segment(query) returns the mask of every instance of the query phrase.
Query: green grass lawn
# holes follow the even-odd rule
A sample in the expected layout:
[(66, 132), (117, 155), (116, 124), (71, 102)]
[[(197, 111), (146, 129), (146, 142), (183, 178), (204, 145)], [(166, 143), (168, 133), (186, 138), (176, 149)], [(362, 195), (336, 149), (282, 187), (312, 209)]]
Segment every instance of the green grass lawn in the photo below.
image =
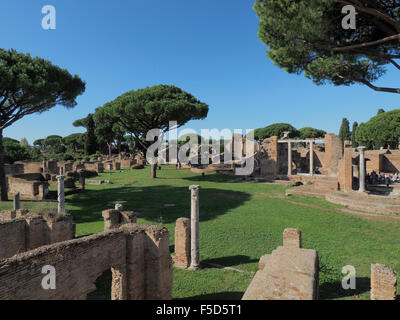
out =
[[(100, 179), (109, 180), (110, 183), (97, 186), (87, 184), (85, 193), (67, 195), (66, 209), (72, 214), (77, 225), (77, 235), (85, 235), (103, 231), (102, 210), (112, 208), (117, 203), (122, 203), (125, 210), (136, 210), (142, 213), (137, 222), (147, 224), (164, 225), (169, 229), (171, 247), (174, 243), (175, 220), (180, 217), (190, 217), (190, 196), (189, 185), (196, 184), (201, 185), (200, 198), (200, 258), (205, 268), (198, 271), (174, 269), (173, 290), (172, 294), (174, 299), (240, 299), (257, 270), (259, 258), (282, 244), (282, 233), (285, 228), (298, 228), (302, 230), (303, 247), (318, 250), (320, 260), (320, 299), (369, 299), (370, 264), (377, 262), (387, 264), (400, 274), (399, 248), (400, 244), (400, 224), (395, 222), (384, 222), (368, 220), (334, 212), (338, 206), (330, 204), (324, 200), (295, 196), (288, 198), (303, 203), (312, 203), (313, 207), (302, 206), (291, 203), (282, 198), (270, 197), (274, 194), (283, 195), (287, 186), (258, 183), (236, 183), (228, 176), (217, 174), (200, 175), (190, 173), (187, 169), (176, 170), (174, 166), (163, 166), (156, 180), (150, 179), (150, 167), (141, 170), (108, 171), (100, 175)], [(345, 264), (356, 267), (357, 277), (357, 290), (341, 290), (342, 268)], [(91, 298), (109, 298), (109, 287), (110, 277), (107, 272), (97, 285), (99, 289)], [(246, 271), (239, 272), (211, 267), (207, 263), (218, 264)], [(22, 207), (33, 208), (44, 204), (33, 202), (22, 202)], [(11, 208), (11, 202), (0, 204), (0, 209)], [(316, 205), (326, 210), (315, 208)], [(54, 206), (56, 202), (47, 205)]]

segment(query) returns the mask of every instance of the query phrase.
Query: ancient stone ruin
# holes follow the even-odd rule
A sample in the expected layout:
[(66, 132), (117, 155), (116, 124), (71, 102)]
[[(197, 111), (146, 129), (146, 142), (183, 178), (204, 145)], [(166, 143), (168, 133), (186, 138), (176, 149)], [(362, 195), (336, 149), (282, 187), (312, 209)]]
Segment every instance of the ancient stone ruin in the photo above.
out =
[[(319, 262), (317, 250), (309, 249), (305, 249), (301, 247), (301, 231), (297, 229), (285, 229), (283, 233), (283, 246), (280, 246), (269, 254), (262, 256), (259, 261), (259, 269), (250, 284), (242, 298), (244, 300), (315, 300), (319, 298)], [(371, 300), (396, 300), (397, 284), (396, 273), (390, 268), (381, 264), (371, 264)]]
[(284, 232), (284, 246), (279, 247), (270, 254), (261, 257), (259, 264), (259, 269), (253, 279), (242, 298), (244, 300), (313, 300), (318, 299), (319, 293), (319, 266), (318, 253), (314, 250), (301, 248), (301, 231), (294, 229), (286, 229)]
[(372, 300), (395, 300), (397, 292), (397, 282), (396, 273), (390, 268), (382, 264), (371, 264), (371, 291), (370, 295)]
[(187, 268), (191, 270), (196, 270), (200, 269), (199, 244), (199, 196), (200, 186), (196, 185), (193, 185), (188, 188), (191, 192), (191, 219), (185, 218), (180, 218), (176, 220), (175, 237), (175, 255), (174, 259), (175, 267), (182, 268)]
[[(86, 299), (87, 294), (95, 290), (95, 281), (103, 272), (112, 269), (112, 283), (111, 296), (113, 300), (146, 299), (171, 299), (172, 279), (172, 265), (169, 249), (169, 234), (167, 228), (156, 226), (146, 226), (133, 223), (134, 219), (130, 213), (116, 212), (112, 210), (108, 210), (102, 213), (107, 221), (113, 221), (106, 227), (107, 231), (94, 235), (63, 241), (62, 237), (72, 230), (67, 226), (53, 223), (47, 231), (48, 222), (41, 217), (31, 220), (23, 218), (18, 218), (19, 213), (6, 212), (2, 215), (13, 218), (0, 223), (0, 235), (1, 243), (15, 243), (13, 247), (8, 249), (0, 248), (2, 255), (7, 258), (0, 260), (0, 300), (23, 300), (40, 299), (63, 300)], [(45, 275), (41, 272), (45, 266), (53, 266), (56, 273), (56, 286), (55, 290), (42, 288), (42, 280)]]
[(75, 236), (75, 226), (71, 215), (67, 215), (59, 216), (55, 214), (38, 214), (30, 212), (26, 210), (9, 210), (0, 212), (0, 259), (8, 258), (14, 255), (40, 247), (62, 241), (73, 239)]

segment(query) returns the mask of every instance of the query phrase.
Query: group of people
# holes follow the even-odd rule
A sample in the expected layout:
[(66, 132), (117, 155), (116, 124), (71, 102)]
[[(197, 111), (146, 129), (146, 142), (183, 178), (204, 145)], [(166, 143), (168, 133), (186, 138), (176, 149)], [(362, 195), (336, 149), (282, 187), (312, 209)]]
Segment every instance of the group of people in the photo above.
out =
[(366, 175), (366, 180), (367, 184), (385, 184), (388, 186), (393, 183), (397, 183), (400, 182), (400, 177), (398, 172), (392, 175), (393, 174), (387, 174), (381, 173), (377, 174), (374, 170), (372, 173)]

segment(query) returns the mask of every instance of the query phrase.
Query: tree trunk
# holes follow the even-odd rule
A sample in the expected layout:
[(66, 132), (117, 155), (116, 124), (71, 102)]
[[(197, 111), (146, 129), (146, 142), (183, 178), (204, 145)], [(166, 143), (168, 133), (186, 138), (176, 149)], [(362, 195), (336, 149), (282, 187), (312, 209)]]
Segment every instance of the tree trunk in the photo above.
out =
[(157, 163), (155, 164), (153, 164), (151, 165), (152, 173), (151, 177), (152, 179), (156, 178)]
[(7, 190), (7, 186), (5, 174), (4, 162), (4, 158), (3, 139), (3, 133), (1, 128), (0, 130), (0, 190), (1, 188), (0, 199), (2, 201), (8, 201)]
[(112, 151), (111, 144), (109, 143), (107, 143), (108, 147), (108, 151), (109, 155), (108, 155), (111, 160), (112, 157)]

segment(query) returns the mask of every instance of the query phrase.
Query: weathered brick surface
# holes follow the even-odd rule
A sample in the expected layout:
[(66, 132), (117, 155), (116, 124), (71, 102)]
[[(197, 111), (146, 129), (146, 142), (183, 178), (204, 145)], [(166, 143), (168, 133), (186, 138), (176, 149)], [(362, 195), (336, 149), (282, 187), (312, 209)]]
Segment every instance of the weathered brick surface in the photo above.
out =
[[(48, 184), (46, 181), (32, 180), (35, 177), (29, 177), (29, 174), (25, 174), (18, 176), (7, 176), (8, 194), (11, 196), (20, 193), (21, 198), (27, 199), (42, 200), (46, 197), (46, 191), (48, 188)], [(39, 176), (43, 178), (40, 173), (35, 175)]]
[(297, 229), (292, 228), (288, 228), (284, 230), (283, 235), (283, 245), (284, 247), (288, 247), (301, 248), (302, 246), (302, 244), (301, 231)]
[(279, 157), (278, 150), (278, 137), (274, 136), (264, 140), (261, 149), (262, 153), (261, 164), (261, 176), (275, 176), (278, 172), (278, 155)]
[(259, 269), (253, 279), (246, 291), (242, 299), (245, 300), (313, 300), (318, 299), (319, 265), (317, 251), (310, 249), (304, 249), (292, 247), (279, 247), (269, 255), (263, 256), (260, 260)]
[(323, 177), (318, 176), (317, 175), (314, 183), (314, 187), (316, 190), (331, 191), (337, 191), (338, 189), (338, 179), (335, 177), (329, 177), (321, 176)]
[(397, 283), (396, 273), (390, 268), (382, 264), (371, 264), (371, 290), (370, 294), (371, 296), (371, 300), (395, 300), (397, 291), (396, 287)]
[[(169, 252), (169, 241), (168, 230), (162, 227), (131, 224), (118, 229), (86, 237), (57, 243), (14, 256), (0, 262), (0, 300), (9, 299), (50, 299), (54, 300), (69, 299), (85, 299), (88, 293), (96, 289), (93, 285), (96, 280), (104, 271), (111, 269), (113, 277), (111, 295), (113, 299), (170, 299), (172, 284), (172, 267)], [(44, 265), (54, 266), (56, 271), (56, 290), (44, 290), (40, 284), (44, 276), (41, 271)]]
[(333, 134), (326, 134), (325, 137), (325, 141), (326, 163), (328, 170), (328, 172), (327, 172), (329, 176), (336, 175), (337, 175), (338, 171), (338, 167), (339, 161), (342, 157), (343, 153), (343, 144), (339, 137), (337, 135)]
[(191, 246), (190, 242), (191, 240), (191, 226), (189, 218), (180, 218), (176, 220), (175, 237), (175, 249), (174, 266), (180, 268), (188, 268), (190, 264)]
[(301, 249), (301, 231), (297, 229), (291, 229), (289, 228), (284, 230), (283, 237), (284, 246), (280, 246), (270, 254), (267, 254), (261, 257), (259, 263), (259, 269), (253, 279), (242, 298), (242, 300), (313, 300), (318, 299), (319, 293), (319, 265), (318, 254), (314, 249)]
[(0, 259), (8, 258), (16, 254), (20, 253), (53, 243), (73, 239), (75, 235), (75, 226), (71, 215), (67, 215), (59, 219), (40, 216), (30, 213), (26, 210), (18, 210), (16, 211), (4, 211), (0, 213), (0, 216), (10, 216), (14, 218), (5, 220), (0, 219)]
[(16, 219), (9, 221), (0, 221), (0, 260), (4, 258), (13, 256), (15, 254), (20, 253), (25, 251), (26, 249), (25, 229), (26, 223), (24, 219)]
[(125, 224), (136, 223), (136, 219), (137, 215), (135, 211), (123, 211), (123, 212), (113, 209), (109, 209), (111, 210), (103, 210), (102, 214), (104, 221), (104, 231), (107, 231), (118, 228), (123, 225)]
[(344, 149), (344, 153), (343, 157), (340, 161), (339, 164), (338, 181), (340, 189), (345, 191), (348, 192), (352, 190), (353, 182), (353, 172), (352, 157), (352, 153), (353, 151), (351, 147), (347, 147), (345, 148)]

